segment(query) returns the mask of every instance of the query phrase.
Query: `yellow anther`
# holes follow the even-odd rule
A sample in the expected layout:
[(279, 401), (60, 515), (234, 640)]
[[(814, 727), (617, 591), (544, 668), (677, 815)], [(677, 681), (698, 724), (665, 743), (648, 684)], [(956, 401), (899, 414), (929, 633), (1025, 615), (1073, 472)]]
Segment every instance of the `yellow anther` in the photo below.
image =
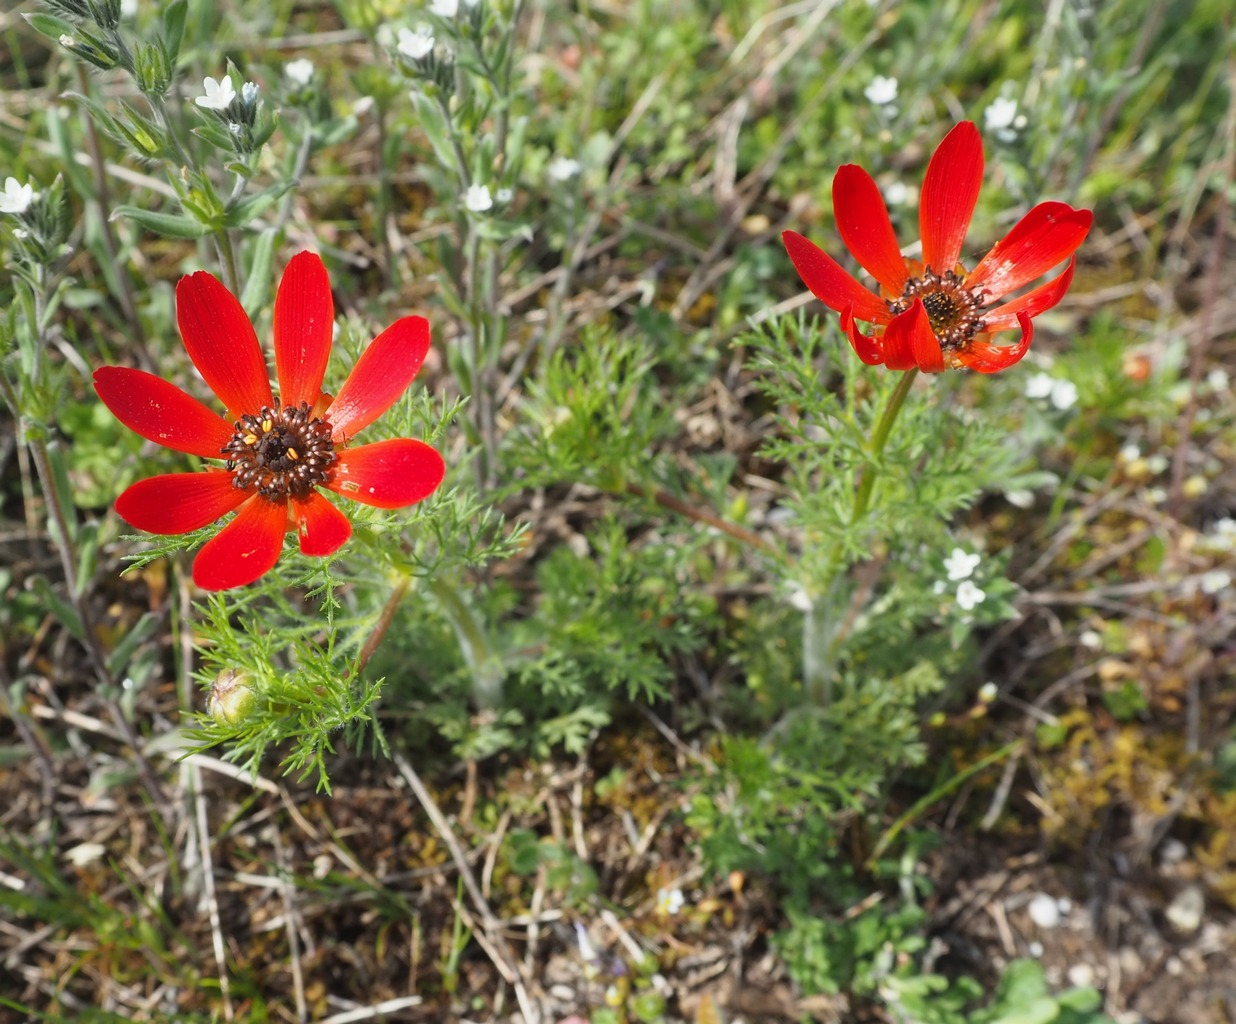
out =
[(258, 440), (258, 435), (251, 433), (244, 435), (243, 440), (244, 444), (248, 446), (252, 446), (256, 444)]
[(286, 456), (294, 461), (300, 458), (297, 452), (294, 448), (288, 448), (285, 452)]
[(273, 426), (273, 422), (270, 418), (263, 420), (261, 425), (263, 432), (267, 433), (270, 432)]

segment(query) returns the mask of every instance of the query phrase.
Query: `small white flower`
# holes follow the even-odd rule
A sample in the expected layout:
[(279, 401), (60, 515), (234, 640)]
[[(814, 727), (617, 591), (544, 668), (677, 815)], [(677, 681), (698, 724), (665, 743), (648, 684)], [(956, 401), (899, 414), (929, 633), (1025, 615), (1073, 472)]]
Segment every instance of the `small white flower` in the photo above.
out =
[(1141, 457), (1140, 447), (1134, 443), (1128, 443), (1119, 450), (1118, 457), (1122, 462), (1129, 463), (1136, 461)]
[(501, 188), (496, 191), (494, 198), (497, 204), (504, 205), (510, 202), (513, 198), (513, 189), (509, 188)]
[(432, 0), (429, 9), (431, 13), (443, 18), (454, 18), (458, 11), (458, 0)]
[(1033, 941), (1028, 944), (1027, 949), (1030, 956), (1037, 959), (1043, 955), (1044, 949), (1043, 944), (1037, 941)]
[(435, 40), (431, 27), (422, 24), (417, 26), (413, 32), (404, 27), (399, 29), (397, 49), (400, 53), (412, 60), (416, 60), (426, 57), (434, 50)]
[(120, 9), (121, 17), (126, 18), (131, 18), (136, 16), (138, 9), (138, 0), (121, 0), (120, 5)]
[(998, 695), (998, 688), (995, 683), (989, 681), (980, 688), (978, 695), (980, 701), (984, 704), (990, 704), (995, 700)]
[(1100, 650), (1103, 646), (1103, 639), (1100, 633), (1094, 630), (1085, 630), (1078, 637), (1079, 642), (1083, 647), (1093, 650)]
[(1225, 538), (1236, 541), (1236, 519), (1229, 517), (1223, 517), (1215, 522), (1213, 525), (1214, 532), (1216, 536)]
[(8, 176), (5, 181), (3, 192), (0, 192), (0, 213), (5, 213), (18, 215), (26, 213), (36, 196), (32, 183), (20, 184), (14, 177)]
[(235, 90), (230, 77), (225, 75), (221, 80), (217, 81), (211, 77), (206, 77), (203, 82), (204, 95), (195, 98), (195, 102), (199, 107), (221, 111), (226, 110), (236, 98)]
[(243, 83), (241, 92), (242, 100), (246, 106), (252, 106), (256, 103), (259, 90), (259, 86), (255, 83), (250, 81)]
[(1214, 595), (1231, 586), (1232, 578), (1228, 572), (1221, 570), (1213, 570), (1205, 573), (1201, 579), (1201, 589), (1205, 594)]
[(313, 61), (307, 58), (301, 58), (288, 63), (285, 68), (285, 77), (295, 85), (303, 87), (308, 85), (313, 78), (316, 70)]
[(949, 556), (943, 561), (949, 582), (957, 582), (969, 578), (981, 562), (981, 555), (968, 553), (959, 547), (953, 549)]
[(1040, 372), (1027, 379), (1024, 386), (1024, 394), (1030, 399), (1043, 399), (1051, 395), (1056, 380), (1045, 372)]
[(795, 585), (794, 589), (788, 595), (787, 600), (791, 607), (805, 614), (813, 610), (813, 602), (810, 596), (804, 588), (800, 585)]
[(472, 212), (479, 213), (486, 212), (492, 208), (493, 202), (490, 191), (486, 185), (469, 185), (465, 193), (464, 202), (467, 209)]
[(904, 182), (898, 181), (894, 181), (882, 190), (885, 199), (887, 203), (894, 206), (898, 206), (906, 204), (910, 198), (910, 189)]
[(546, 172), (551, 181), (564, 182), (574, 177), (580, 172), (581, 168), (579, 161), (569, 157), (557, 156), (547, 165)]
[(984, 124), (987, 129), (993, 131), (1007, 130), (1013, 126), (1017, 116), (1018, 103), (1014, 99), (1002, 97), (993, 101), (984, 111)]
[(668, 889), (663, 887), (658, 890), (656, 897), (656, 908), (658, 913), (664, 915), (677, 915), (685, 905), (685, 898), (680, 888)]
[(956, 593), (956, 603), (964, 611), (971, 611), (985, 600), (985, 592), (969, 580), (964, 580), (959, 586)]
[(890, 104), (896, 99), (898, 92), (898, 80), (894, 77), (887, 77), (876, 75), (864, 91), (864, 95), (872, 103), (879, 106)]
[(1064, 411), (1069, 409), (1076, 404), (1078, 397), (1078, 390), (1075, 384), (1068, 380), (1058, 379), (1053, 382), (1050, 397), (1051, 405), (1059, 410)]
[(1209, 371), (1206, 378), (1207, 383), (1211, 391), (1216, 392), (1225, 391), (1229, 388), (1230, 380), (1228, 373), (1220, 367)]

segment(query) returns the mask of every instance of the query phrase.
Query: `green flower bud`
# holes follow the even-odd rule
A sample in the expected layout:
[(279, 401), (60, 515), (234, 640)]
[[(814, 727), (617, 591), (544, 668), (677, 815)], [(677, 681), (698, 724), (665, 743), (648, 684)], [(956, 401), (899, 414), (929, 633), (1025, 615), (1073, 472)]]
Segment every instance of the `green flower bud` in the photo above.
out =
[(252, 711), (257, 698), (247, 673), (229, 668), (219, 673), (213, 682), (207, 701), (207, 709), (215, 723), (221, 726), (236, 726), (244, 722)]

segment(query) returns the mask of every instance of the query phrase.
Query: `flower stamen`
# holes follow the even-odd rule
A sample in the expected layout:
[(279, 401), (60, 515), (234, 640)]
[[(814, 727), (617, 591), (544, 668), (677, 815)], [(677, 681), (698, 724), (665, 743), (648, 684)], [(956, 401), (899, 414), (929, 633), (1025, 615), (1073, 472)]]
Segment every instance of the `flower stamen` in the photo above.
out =
[(321, 418), (310, 418), (309, 403), (301, 402), (299, 406), (281, 407), (276, 399), (274, 408), (263, 407), (257, 415), (245, 415), (235, 424), (237, 432), (221, 452), (227, 457), (227, 469), (233, 473), (233, 486), (239, 489), (256, 488), (258, 493), (271, 500), (306, 497), (313, 488), (328, 481), (330, 467), (336, 461), (331, 426)]
[(985, 327), (982, 314), (983, 296), (982, 289), (969, 289), (964, 286), (964, 279), (951, 270), (939, 275), (928, 268), (919, 276), (910, 278), (906, 284), (901, 297), (887, 302), (890, 312), (895, 316), (910, 308), (915, 298), (921, 299), (933, 332), (946, 352), (955, 352), (964, 348)]

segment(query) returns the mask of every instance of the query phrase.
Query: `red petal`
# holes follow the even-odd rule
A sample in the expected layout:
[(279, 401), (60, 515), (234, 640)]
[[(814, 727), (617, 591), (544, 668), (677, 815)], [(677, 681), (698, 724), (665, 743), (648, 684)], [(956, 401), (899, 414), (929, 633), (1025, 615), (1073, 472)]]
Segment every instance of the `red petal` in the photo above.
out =
[(848, 334), (850, 342), (861, 361), (867, 365), (882, 365), (884, 360), (879, 341), (875, 336), (869, 336), (862, 334), (859, 330), (852, 314), (852, 308), (848, 307), (842, 312), (841, 321), (842, 330)]
[(288, 526), (288, 508), (286, 502), (276, 502), (253, 494), (240, 508), (237, 516), (201, 549), (193, 563), (193, 580), (202, 589), (214, 591), (243, 586), (261, 577), (275, 565), (282, 550), (284, 537)]
[(232, 474), (221, 470), (160, 475), (139, 481), (125, 490), (115, 501), (116, 512), (127, 522), (138, 529), (157, 534), (182, 534), (211, 524), (241, 504), (251, 493), (234, 487)]
[(208, 458), (220, 458), (224, 447), (232, 438), (234, 428), (203, 404), (174, 385), (152, 374), (126, 367), (101, 367), (94, 373), (94, 386), (102, 401), (120, 422), (143, 437), (173, 450)]
[(981, 287), (993, 299), (1006, 295), (1034, 280), (1073, 255), (1088, 233), (1094, 219), (1090, 211), (1074, 209), (1061, 202), (1045, 202), (1034, 207), (992, 249), (966, 279), (967, 288)]
[(276, 368), (279, 382), (281, 403), (286, 407), (299, 405), (303, 401), (312, 406), (320, 394), (332, 343), (334, 323), (333, 299), (325, 266), (317, 254), (306, 251), (295, 255), (285, 268), (275, 300), (273, 322)]
[(1072, 282), (1076, 261), (1074, 256), (1062, 273), (1050, 281), (992, 310), (984, 315), (985, 329), (990, 331), (1007, 329), (1016, 326), (1019, 321), (1019, 314), (1024, 313), (1031, 318), (1055, 306), (1066, 293)]
[(322, 557), (334, 553), (348, 540), (352, 532), (351, 524), (346, 516), (315, 489), (307, 498), (294, 500), (289, 507), (298, 527), (300, 550), (304, 555)]
[(338, 392), (328, 411), (327, 417), (333, 428), (335, 441), (342, 442), (353, 436), (387, 410), (405, 391), (419, 371), (430, 346), (429, 322), (423, 317), (411, 316), (399, 319), (375, 339), (361, 356)]
[(1016, 316), (1023, 334), (1018, 344), (1007, 346), (997, 346), (987, 342), (973, 343), (957, 355), (959, 361), (969, 368), (982, 373), (996, 373), (1020, 361), (1030, 348), (1034, 333), (1032, 319), (1024, 311)]
[(981, 187), (984, 165), (982, 143), (977, 129), (972, 122), (960, 122), (948, 133), (934, 152), (927, 169), (923, 185), (919, 212), (923, 263), (937, 273), (953, 270), (957, 265)]
[(180, 279), (176, 289), (177, 319), (185, 346), (191, 359), (209, 386), (225, 405), (234, 421), (246, 414), (252, 414), (273, 402), (266, 366), (252, 325), (238, 300), (214, 277), (203, 270)]
[(850, 308), (853, 316), (866, 322), (887, 323), (889, 318), (887, 306), (878, 296), (862, 285), (821, 249), (796, 232), (786, 230), (782, 235), (782, 240), (801, 279), (815, 296), (838, 313)]
[(909, 275), (894, 233), (885, 203), (874, 181), (866, 171), (856, 165), (845, 165), (839, 168), (833, 180), (832, 192), (835, 218), (839, 232), (846, 246), (858, 262), (890, 293), (900, 296)]
[(418, 502), (432, 493), (445, 477), (445, 466), (441, 455), (432, 447), (420, 441), (411, 439), (393, 439), (339, 452), (333, 475), (326, 486), (337, 493), (369, 505), (381, 508), (398, 508)]
[(937, 373), (946, 368), (940, 344), (932, 329), (922, 300), (917, 298), (909, 309), (895, 317), (885, 330), (882, 341), (885, 365), (892, 370), (908, 370), (916, 367), (927, 373)]

